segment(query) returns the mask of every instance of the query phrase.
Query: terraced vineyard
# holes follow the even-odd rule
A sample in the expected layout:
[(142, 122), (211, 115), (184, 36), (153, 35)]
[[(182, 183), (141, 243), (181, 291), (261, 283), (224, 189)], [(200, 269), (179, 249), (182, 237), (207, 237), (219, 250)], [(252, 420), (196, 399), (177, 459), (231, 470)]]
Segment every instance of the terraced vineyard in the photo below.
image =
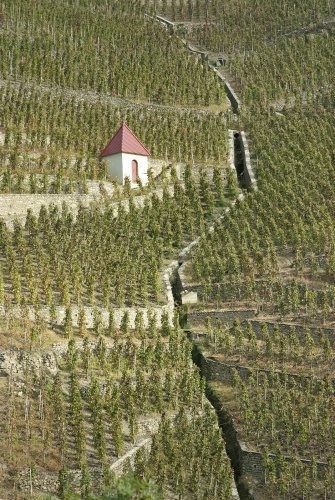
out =
[[(50, 498), (251, 499), (330, 499), (334, 497), (334, 323), (335, 319), (334, 90), (332, 55), (334, 51), (334, 7), (328, 0), (249, 2), (234, 0), (59, 1), (3, 0), (0, 6), (0, 398), (0, 497), (5, 499)], [(126, 122), (150, 151), (148, 183), (126, 177), (122, 186), (112, 177), (100, 153), (121, 122)]]
[(241, 102), (238, 118), (231, 127), (246, 130), (258, 187), (257, 192), (250, 192), (216, 223), (214, 229), (203, 235), (180, 270), (182, 291), (198, 304), (188, 306), (185, 318), (190, 337), (199, 345), (194, 357), (210, 384), (207, 394), (216, 407), (227, 440), (229, 455), (238, 474), (241, 494), (247, 485), (254, 498), (332, 498), (334, 481), (334, 445), (332, 441), (332, 421), (334, 417), (332, 369), (333, 363), (334, 306), (333, 239), (334, 89), (332, 76), (333, 10), (329, 3), (320, 1), (312, 4), (297, 5), (291, 2), (273, 2), (249, 6), (242, 2), (196, 2), (191, 9), (185, 2), (156, 2), (157, 12), (174, 22), (173, 30), (201, 51), (203, 55), (233, 87)]
[[(179, 327), (169, 280), (180, 250), (205, 231), (240, 192), (229, 158), (227, 101), (224, 90), (208, 67), (187, 54), (180, 39), (168, 36), (165, 29), (146, 15), (152, 13), (135, 1), (122, 6), (119, 2), (39, 2), (16, 0), (0, 4), (0, 134), (1, 246), (0, 293), (1, 471), (0, 498), (42, 498), (46, 495), (62, 498), (102, 498), (126, 488), (128, 499), (146, 491), (146, 498), (233, 498), (234, 477), (214, 411), (204, 396), (205, 382), (190, 359), (192, 346)], [(106, 164), (98, 155), (121, 122), (125, 120), (151, 151), (149, 183), (131, 190), (130, 181), (121, 186), (109, 176)]]
[[(165, 30), (145, 17), (145, 12), (138, 2), (132, 2), (126, 9), (116, 2), (107, 7), (104, 2), (72, 4), (67, 1), (54, 3), (46, 0), (35, 7), (33, 16), (30, 1), (10, 2), (2, 3), (2, 25), (0, 33), (0, 140), (2, 144), (0, 160), (1, 188), (3, 192), (23, 193), (28, 192), (57, 193), (71, 190), (80, 192), (87, 191), (86, 180), (109, 181), (104, 163), (97, 161), (97, 157), (121, 121), (126, 121), (148, 146), (153, 158), (162, 158), (168, 161), (194, 161), (204, 163), (226, 162), (227, 157), (227, 126), (223, 113), (227, 107), (223, 88), (206, 66), (200, 64), (185, 52), (183, 44), (176, 38), (166, 37)], [(30, 173), (42, 176), (41, 182), (33, 178), (26, 183), (27, 169)], [(177, 86), (173, 85), (177, 78), (183, 83)], [(125, 15), (129, 22), (123, 22)]]
[[(207, 335), (199, 340), (205, 351), (200, 360), (203, 365), (203, 372), (212, 382), (213, 400), (219, 409), (231, 417), (243, 450), (234, 458), (256, 496), (270, 495), (274, 498), (285, 498), (285, 494), (297, 499), (302, 494), (309, 498), (332, 498), (334, 481), (334, 445), (332, 435), (334, 413), (333, 400), (334, 285), (333, 260), (333, 224), (334, 212), (332, 187), (334, 122), (329, 100), (280, 116), (276, 115), (249, 124), (259, 188), (257, 194), (250, 194), (208, 234), (201, 240), (190, 261), (184, 264), (184, 285), (189, 290), (196, 289), (201, 302), (196, 309), (205, 309), (197, 320), (197, 310), (189, 311), (190, 325), (201, 331), (208, 316)], [(240, 326), (238, 320), (230, 329), (231, 320), (252, 319), (252, 324)], [(221, 318), (221, 324), (217, 325), (215, 318)]]
[[(3, 20), (1, 35), (0, 71), (3, 78), (51, 85), (64, 89), (94, 90), (103, 93), (111, 93), (116, 96), (141, 100), (175, 103), (195, 104), (218, 103), (218, 95), (223, 96), (223, 92), (207, 68), (203, 68), (184, 52), (182, 45), (177, 39), (166, 37), (163, 29), (145, 18), (145, 12), (138, 1), (131, 2), (127, 7), (112, 1), (108, 7), (104, 1), (97, 0), (94, 4), (87, 1), (74, 4), (65, 0), (55, 3), (49, 0), (45, 0), (32, 10), (30, 0), (16, 2), (6, 1), (2, 2)], [(174, 85), (176, 78), (180, 79), (181, 85)]]
[(80, 206), (75, 220), (68, 210), (47, 209), (42, 207), (37, 218), (29, 211), (24, 227), (17, 222), (12, 232), (3, 223), (1, 236), (2, 246), (2, 295), (18, 306), (24, 301), (32, 305), (45, 304), (52, 310), (58, 305), (98, 306), (108, 308), (113, 305), (120, 307), (138, 305), (146, 306), (150, 303), (161, 302), (161, 272), (165, 262), (187, 243), (204, 231), (209, 220), (217, 215), (223, 205), (229, 202), (235, 183), (223, 179), (220, 171), (216, 169), (211, 180), (204, 174), (198, 182), (191, 174), (185, 187), (175, 178), (172, 197), (167, 186), (163, 188), (161, 199), (155, 194), (146, 197), (143, 207), (137, 207), (134, 200), (130, 197), (127, 210), (120, 202), (110, 202), (89, 211)]
[[(23, 347), (28, 349), (22, 368), (24, 398), (15, 386), (15, 377), (11, 376), (2, 391), (2, 422), (1, 443), (6, 463), (13, 468), (22, 467), (22, 473), (14, 481), (15, 491), (19, 484), (34, 488), (44, 484), (51, 493), (58, 493), (62, 497), (76, 484), (84, 498), (110, 483), (114, 471), (131, 470), (132, 465), (138, 477), (154, 479), (163, 491), (167, 489), (186, 496), (192, 495), (195, 487), (205, 496), (214, 494), (223, 498), (229, 495), (232, 480), (230, 468), (213, 411), (205, 400), (203, 392), (203, 381), (191, 362), (190, 353), (191, 346), (180, 329), (167, 326), (161, 331), (156, 329), (154, 317), (146, 330), (139, 315), (136, 330), (130, 333), (126, 316), (119, 334), (108, 332), (108, 339), (101, 334), (95, 339), (87, 332), (81, 343), (71, 339), (68, 344), (55, 344), (50, 352), (39, 357), (31, 349), (48, 341), (49, 334), (41, 324), (38, 332), (34, 326)], [(22, 325), (17, 325), (13, 333), (23, 335)], [(200, 441), (189, 439), (193, 433), (199, 434)], [(199, 480), (196, 485), (189, 480), (195, 474)], [(4, 485), (14, 480), (6, 475)]]
[[(43, 91), (39, 88), (24, 85), (19, 86), (8, 83), (0, 88), (0, 103), (1, 123), (3, 127), (3, 144), (0, 150), (0, 190), (5, 193), (82, 194), (101, 194), (100, 184), (110, 192), (113, 188), (104, 162), (97, 158), (113, 132), (118, 128), (120, 121), (125, 120), (149, 147), (153, 159), (161, 159), (166, 166), (169, 161), (181, 162), (186, 161), (217, 166), (226, 164), (228, 155), (227, 138), (227, 127), (225, 117), (217, 113), (174, 108), (159, 108), (128, 104), (124, 105), (114, 103), (110, 97), (104, 95), (96, 100), (78, 98), (77, 94), (66, 96), (58, 89)], [(157, 171), (156, 162), (152, 163), (152, 171)], [(205, 149), (204, 143), (209, 144)]]
[(155, 2), (157, 11), (176, 22), (174, 29), (202, 50), (207, 51), (210, 59), (224, 61), (224, 66), (220, 67), (220, 72), (233, 83), (235, 91), (242, 97), (253, 115), (259, 107), (272, 106), (280, 109), (286, 106), (292, 107), (295, 103), (310, 101), (319, 95), (332, 95), (334, 82), (331, 55), (334, 51), (335, 8), (328, 0), (308, 1), (299, 4), (289, 1), (270, 1), (265, 4), (254, 2), (250, 3), (234, 0), (223, 2), (216, 0), (209, 2), (186, 2), (177, 0), (172, 2)]
[[(333, 271), (332, 267), (334, 242), (333, 237), (334, 232), (333, 225), (334, 204), (332, 196), (332, 131), (334, 127), (334, 116), (330, 109), (319, 107), (290, 112), (287, 116), (277, 116), (252, 124), (253, 149), (260, 189), (256, 195), (250, 195), (217, 227), (217, 231), (202, 240), (194, 255), (192, 269), (194, 279), (205, 279), (210, 285), (220, 301), (221, 287), (223, 300), (247, 299), (262, 303), (259, 307), (271, 307), (273, 293), (276, 298), (275, 303), (280, 305), (280, 295), (294, 295), (291, 301), (283, 298), (283, 308), (298, 309), (307, 305), (308, 288), (312, 288), (316, 294), (319, 286), (326, 282), (331, 297)], [(276, 140), (276, 149), (272, 152), (272, 146)], [(227, 286), (217, 287), (220, 283)]]

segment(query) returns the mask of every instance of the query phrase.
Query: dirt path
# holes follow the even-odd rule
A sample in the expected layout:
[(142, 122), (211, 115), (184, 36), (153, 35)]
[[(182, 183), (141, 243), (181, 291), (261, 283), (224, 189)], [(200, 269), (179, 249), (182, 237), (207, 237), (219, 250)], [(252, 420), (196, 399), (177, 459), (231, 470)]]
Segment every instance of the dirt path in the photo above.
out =
[[(229, 102), (232, 111), (234, 115), (238, 114), (241, 103), (239, 98), (236, 93), (231, 84), (227, 79), (227, 75), (220, 71), (209, 62), (208, 57), (209, 54), (214, 54), (212, 51), (203, 50), (192, 44), (187, 40), (176, 34), (176, 35), (190, 52), (198, 56), (207, 58), (207, 63), (210, 69), (214, 71), (221, 82), (224, 86), (226, 93), (227, 101)], [(173, 22), (161, 16), (146, 16), (149, 18), (159, 23), (164, 26), (168, 29), (172, 29), (173, 33), (177, 26), (184, 23)]]

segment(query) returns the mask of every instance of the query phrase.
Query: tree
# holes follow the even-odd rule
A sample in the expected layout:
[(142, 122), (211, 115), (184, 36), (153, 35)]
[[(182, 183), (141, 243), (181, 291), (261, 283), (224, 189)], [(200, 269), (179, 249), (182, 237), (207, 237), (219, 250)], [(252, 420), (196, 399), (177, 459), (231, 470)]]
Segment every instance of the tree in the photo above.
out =
[(83, 340), (83, 347), (81, 352), (82, 358), (83, 368), (87, 376), (89, 370), (91, 357), (91, 350), (88, 336), (86, 335)]
[(124, 180), (124, 185), (123, 189), (124, 193), (127, 198), (130, 198), (132, 194), (131, 183), (130, 179), (127, 175)]
[(135, 322), (135, 329), (136, 335), (140, 337), (142, 339), (145, 334), (144, 323), (143, 312), (139, 310), (136, 311)]
[(238, 182), (237, 181), (235, 173), (231, 170), (229, 170), (227, 176), (227, 187), (228, 197), (231, 198), (236, 198), (239, 192)]
[(161, 319), (161, 331), (163, 336), (168, 336), (171, 334), (171, 330), (169, 318), (168, 313), (165, 311), (163, 311)]
[(75, 368), (77, 363), (78, 357), (78, 352), (75, 344), (75, 340), (73, 338), (71, 339), (70, 339), (68, 343), (68, 347), (66, 355), (67, 368), (71, 373)]
[(65, 276), (63, 280), (62, 279), (61, 292), (61, 303), (65, 305), (68, 308), (70, 304), (70, 292), (68, 280)]
[(213, 184), (215, 188), (217, 196), (217, 200), (218, 204), (222, 206), (224, 203), (224, 187), (220, 170), (217, 166), (213, 171)]
[(99, 336), (101, 332), (102, 326), (102, 317), (101, 310), (95, 307), (93, 311), (93, 330), (96, 335)]
[(1, 263), (0, 266), (0, 304), (4, 304), (5, 296), (4, 286), (3, 271)]
[(56, 441), (59, 447), (61, 460), (61, 464), (64, 464), (67, 448), (66, 421), (66, 409), (65, 400), (62, 387), (62, 383), (59, 371), (55, 377), (53, 382), (51, 395), (53, 408), (53, 417), (55, 421), (55, 427), (57, 430), (56, 436)]

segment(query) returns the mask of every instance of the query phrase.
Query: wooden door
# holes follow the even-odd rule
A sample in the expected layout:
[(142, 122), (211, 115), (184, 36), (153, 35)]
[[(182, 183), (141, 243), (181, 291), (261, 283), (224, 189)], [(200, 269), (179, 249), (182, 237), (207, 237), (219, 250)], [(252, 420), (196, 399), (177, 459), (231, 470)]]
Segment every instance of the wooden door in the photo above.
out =
[(137, 160), (132, 160), (132, 181), (133, 183), (137, 182), (138, 176), (138, 164)]

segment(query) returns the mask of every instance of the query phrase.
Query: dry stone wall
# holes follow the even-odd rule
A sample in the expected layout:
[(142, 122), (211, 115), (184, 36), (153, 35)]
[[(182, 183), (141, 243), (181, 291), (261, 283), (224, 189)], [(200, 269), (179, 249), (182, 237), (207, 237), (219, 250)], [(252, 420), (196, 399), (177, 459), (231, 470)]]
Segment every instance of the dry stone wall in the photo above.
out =
[[(54, 205), (61, 208), (64, 202), (71, 213), (76, 215), (79, 205), (88, 206), (93, 202), (101, 202), (98, 197), (86, 195), (9, 195), (0, 195), (0, 217), (11, 227), (16, 219), (24, 225), (28, 208), (37, 216), (42, 206)], [(178, 267), (178, 261), (172, 261), (163, 273), (162, 277), (163, 281), (163, 290), (166, 300), (165, 304), (161, 306), (154, 306), (151, 308), (137, 308), (133, 307), (117, 308), (113, 310), (115, 318), (115, 323), (119, 327), (125, 312), (129, 314), (129, 320), (130, 328), (134, 328), (136, 315), (139, 309), (143, 314), (144, 325), (148, 325), (148, 319), (150, 314), (155, 313), (158, 328), (160, 326), (163, 314), (167, 314), (168, 320), (172, 325), (174, 312), (174, 300), (171, 283), (174, 279), (175, 272)], [(32, 307), (28, 307), (27, 311), (29, 319), (36, 320), (36, 314), (46, 321), (50, 321), (50, 311), (48, 307), (41, 307), (36, 310)], [(133, 197), (133, 202), (136, 207), (143, 207), (146, 198), (151, 197), (153, 193), (161, 200), (163, 196), (163, 188), (157, 188), (151, 193)], [(62, 325), (64, 321), (66, 308), (59, 305), (56, 309), (56, 316), (55, 321), (57, 325)], [(86, 306), (85, 311), (87, 328), (93, 328), (94, 308)], [(96, 308), (100, 311), (103, 326), (108, 326), (109, 312), (103, 308)], [(78, 317), (78, 307), (72, 306), (73, 325), (77, 327)], [(26, 313), (19, 306), (15, 306), (12, 312), (17, 317), (21, 317)], [(114, 209), (115, 216), (117, 214), (118, 202), (108, 202)], [(128, 199), (124, 199), (121, 203), (127, 211), (129, 207)], [(167, 190), (172, 197), (174, 192), (173, 186), (168, 186)], [(162, 166), (162, 162), (157, 162), (156, 167), (157, 172)], [(6, 311), (0, 305), (0, 315), (5, 315)]]
[[(210, 389), (208, 393), (208, 397), (217, 413), (222, 430), (226, 441), (227, 449), (235, 471), (239, 478), (243, 477), (252, 478), (259, 484), (264, 484), (265, 478), (265, 471), (261, 452), (248, 446), (241, 438), (241, 435), (231, 414), (226, 411), (221, 401), (214, 390)], [(318, 478), (323, 480), (327, 464), (321, 461), (317, 461), (317, 468)], [(310, 460), (300, 457), (301, 463), (310, 464)], [(289, 456), (284, 456), (285, 460), (290, 461), (294, 460)], [(270, 457), (275, 457), (275, 454), (270, 453)], [(249, 495), (244, 498), (250, 498)]]
[[(218, 78), (224, 86), (227, 96), (228, 101), (230, 102), (233, 113), (238, 113), (241, 106), (241, 102), (236, 93), (231, 85), (218, 69), (214, 66), (208, 63), (208, 65), (216, 74)], [(190, 44), (183, 38), (179, 37), (186, 47), (191, 52), (197, 56), (208, 61), (208, 52), (200, 49)], [(150, 16), (146, 16), (146, 17), (156, 21), (167, 28), (172, 32), (174, 32), (177, 25), (177, 23), (171, 21), (161, 16), (157, 15), (154, 17)]]
[[(271, 381), (271, 375), (275, 373), (283, 382), (285, 379), (300, 383), (304, 383), (305, 379), (313, 378), (306, 375), (302, 375), (291, 373), (284, 373), (280, 370), (258, 369), (254, 370), (250, 367), (236, 365), (232, 365), (219, 361), (215, 358), (209, 357), (204, 353), (197, 351), (196, 356), (197, 363), (201, 369), (201, 373), (205, 376), (207, 380), (218, 381), (231, 385), (234, 381), (233, 375), (235, 371), (237, 372), (243, 381), (247, 381), (252, 373), (257, 376), (260, 374), (265, 374), (269, 376)], [(335, 379), (333, 382), (335, 388)]]
[[(110, 466), (110, 471), (118, 476), (123, 473), (123, 467), (129, 459), (132, 466), (137, 452), (143, 448), (148, 451), (150, 451), (152, 440), (152, 435), (156, 433), (158, 429), (160, 421), (160, 417), (151, 417), (143, 419), (139, 419), (138, 424), (138, 430), (140, 437), (135, 445), (130, 447), (130, 449), (119, 458), (114, 461)], [(33, 493), (40, 492), (51, 494), (57, 494), (59, 486), (58, 474), (37, 469), (31, 477), (30, 469), (23, 469), (19, 475), (19, 487), (21, 491), (28, 492), (32, 490)], [(81, 474), (80, 470), (73, 469), (68, 471), (68, 478), (70, 483), (78, 491), (80, 491)], [(103, 478), (101, 468), (91, 468), (90, 473), (93, 484), (100, 485)]]
[(234, 135), (236, 131), (234, 130), (229, 129), (228, 133), (229, 141), (229, 154), (228, 158), (229, 168), (234, 172), (236, 172), (235, 163), (235, 152), (234, 139)]
[(72, 213), (77, 213), (79, 205), (88, 206), (99, 198), (93, 195), (59, 194), (54, 195), (50, 194), (0, 194), (0, 217), (11, 227), (16, 220), (23, 224), (25, 223), (28, 208), (32, 211), (33, 214), (38, 215), (42, 206), (54, 205), (61, 209), (64, 202)]
[(250, 308), (251, 309), (213, 310), (203, 310), (199, 311), (195, 310), (190, 310), (188, 313), (188, 321), (191, 326), (195, 326), (204, 325), (208, 317), (213, 323), (219, 321), (225, 324), (232, 325), (236, 319), (243, 321), (248, 319), (252, 319), (255, 317), (257, 310)]
[[(171, 325), (173, 324), (174, 308), (174, 299), (171, 282), (174, 282), (174, 276), (178, 267), (178, 261), (172, 261), (163, 273), (162, 279), (163, 281), (163, 289), (165, 296), (165, 304), (161, 306), (154, 306), (149, 308), (137, 307), (133, 307), (113, 308), (114, 319), (117, 327), (120, 327), (122, 319), (125, 313), (128, 313), (129, 325), (131, 329), (135, 329), (135, 319), (138, 312), (143, 314), (144, 326), (148, 325), (150, 315), (155, 314), (157, 327), (161, 327), (163, 315), (167, 315), (168, 320)], [(34, 321), (38, 318), (42, 319), (47, 322), (51, 321), (50, 307), (44, 306), (35, 308), (30, 306), (23, 309), (19, 306), (15, 306), (10, 310), (14, 317), (25, 318)], [(109, 322), (109, 311), (101, 307), (84, 307), (86, 323), (86, 328), (92, 328), (94, 324), (94, 318), (96, 310), (100, 313), (102, 326), (107, 327)], [(65, 320), (66, 310), (66, 306), (56, 306), (55, 311), (54, 323), (58, 325), (63, 325)], [(79, 307), (72, 304), (71, 309), (73, 326), (78, 326)], [(0, 316), (8, 316), (8, 311), (0, 304)]]
[[(260, 452), (253, 450), (248, 449), (246, 445), (242, 442), (239, 442), (240, 450), (240, 458), (241, 468), (242, 474), (250, 476), (260, 484), (264, 484), (265, 476), (265, 472), (262, 455)], [(317, 468), (317, 473), (319, 481), (320, 480), (324, 479), (327, 466), (325, 462), (318, 461), (316, 464)], [(310, 464), (311, 462), (309, 459), (299, 458), (303, 464)], [(289, 456), (285, 456), (285, 460), (288, 462), (293, 462), (293, 458)], [(275, 459), (275, 454), (271, 453), (270, 452), (269, 456)]]
[[(92, 186), (91, 194), (0, 194), (0, 215), (10, 226), (16, 218), (21, 222), (25, 221), (28, 208), (37, 216), (43, 204), (44, 206), (57, 205), (60, 209), (64, 203), (70, 212), (76, 215), (79, 204), (88, 208), (92, 202), (105, 203), (114, 208), (115, 215), (117, 215), (118, 201), (112, 201), (106, 192), (107, 196), (102, 196), (99, 186)], [(132, 200), (136, 208), (140, 208), (144, 206), (145, 198), (151, 198), (154, 193), (161, 201), (163, 194), (163, 188), (157, 188), (145, 194), (138, 194), (133, 196)], [(129, 205), (129, 199), (123, 198), (121, 204), (127, 212)], [(167, 191), (170, 196), (173, 196), (174, 190), (172, 185), (167, 185)], [(160, 167), (156, 165), (156, 171)]]
[[(254, 320), (250, 320), (254, 331), (260, 338), (262, 335), (262, 325), (265, 324), (268, 328), (270, 334), (272, 334), (275, 327), (280, 328), (281, 332), (285, 332), (289, 337), (291, 333), (291, 328), (294, 327), (296, 335), (298, 336), (299, 340), (303, 341), (305, 338), (304, 332), (307, 327), (313, 338), (317, 342), (320, 338), (320, 328), (313, 326), (307, 326), (305, 327), (302, 325), (292, 323), (277, 322), (265, 320), (265, 321)], [(335, 339), (335, 329), (322, 327), (322, 333), (328, 338), (331, 343), (334, 343)], [(242, 326), (246, 326), (243, 323)]]
[(12, 377), (16, 379), (23, 378), (25, 371), (25, 369), (28, 365), (35, 373), (43, 372), (54, 376), (58, 371), (56, 355), (53, 351), (41, 353), (26, 352), (19, 349), (8, 349), (0, 352), (0, 377)]
[(219, 70), (212, 65), (209, 64), (209, 66), (216, 74), (219, 80), (223, 83), (228, 99), (230, 102), (232, 109), (233, 113), (234, 113), (238, 114), (240, 110), (241, 106), (241, 102), (236, 93), (231, 85), (222, 74)]
[[(143, 313), (144, 326), (148, 326), (148, 319), (150, 314), (155, 314), (157, 325), (160, 328), (163, 315), (166, 313), (171, 324), (173, 323), (174, 303), (169, 298), (167, 304), (150, 308), (137, 308), (133, 307), (115, 308), (113, 311), (116, 327), (120, 327), (122, 319), (125, 313), (128, 313), (129, 321), (129, 325), (131, 329), (135, 329), (135, 319), (138, 311)], [(14, 306), (12, 310), (12, 316), (22, 318), (27, 314), (29, 320), (34, 321), (38, 318), (43, 319), (46, 323), (51, 321), (50, 307), (42, 307), (35, 309), (29, 306), (24, 310), (18, 306)], [(102, 327), (107, 327), (109, 320), (109, 310), (99, 307), (94, 308), (90, 307), (84, 307), (87, 328), (93, 328), (95, 311), (100, 313)], [(55, 315), (53, 319), (53, 323), (60, 326), (64, 324), (66, 310), (66, 306), (56, 306)], [(74, 305), (71, 308), (73, 326), (78, 326), (78, 314), (79, 310), (78, 306)], [(0, 315), (4, 316), (6, 314), (3, 307), (0, 305)], [(168, 296), (170, 290), (166, 290)]]
[[(186, 269), (187, 265), (186, 259), (189, 254), (193, 248), (199, 243), (200, 239), (199, 237), (193, 241), (180, 253), (179, 258), (178, 280), (178, 284), (181, 291), (194, 292), (200, 293), (204, 288), (202, 284), (189, 283), (187, 277), (187, 273)], [(215, 231), (215, 226), (218, 221), (223, 219), (227, 213), (229, 213), (231, 209), (236, 203), (237, 200), (244, 200), (244, 193), (240, 193), (237, 199), (232, 202), (230, 206), (226, 208), (223, 215), (219, 217), (216, 221), (209, 226), (208, 231), (211, 233)]]
[[(201, 238), (197, 238), (189, 244), (179, 255), (179, 260), (180, 266), (178, 272), (178, 288), (183, 293), (188, 293), (195, 292), (199, 295), (203, 289), (203, 285), (199, 284), (190, 284), (187, 280), (185, 259), (191, 251), (199, 242)], [(257, 189), (257, 182), (254, 177), (252, 169), (248, 147), (248, 143), (244, 132), (242, 132), (243, 146), (243, 151), (245, 162), (246, 174), (250, 182), (250, 187), (255, 190)], [(228, 166), (236, 175), (235, 161), (234, 130), (228, 130), (229, 144)], [(222, 220), (225, 216), (234, 206), (237, 200), (234, 200), (229, 207), (226, 208), (223, 215), (218, 220)], [(209, 228), (209, 232), (213, 232), (215, 229), (215, 225), (217, 222), (216, 220)], [(237, 198), (240, 202), (243, 200), (245, 195), (242, 191)], [(194, 294), (192, 303), (195, 303)]]
[(242, 152), (244, 160), (245, 167), (244, 174), (248, 185), (251, 189), (256, 190), (258, 189), (257, 183), (253, 170), (250, 155), (248, 142), (246, 134), (243, 130), (241, 133), (242, 141)]

